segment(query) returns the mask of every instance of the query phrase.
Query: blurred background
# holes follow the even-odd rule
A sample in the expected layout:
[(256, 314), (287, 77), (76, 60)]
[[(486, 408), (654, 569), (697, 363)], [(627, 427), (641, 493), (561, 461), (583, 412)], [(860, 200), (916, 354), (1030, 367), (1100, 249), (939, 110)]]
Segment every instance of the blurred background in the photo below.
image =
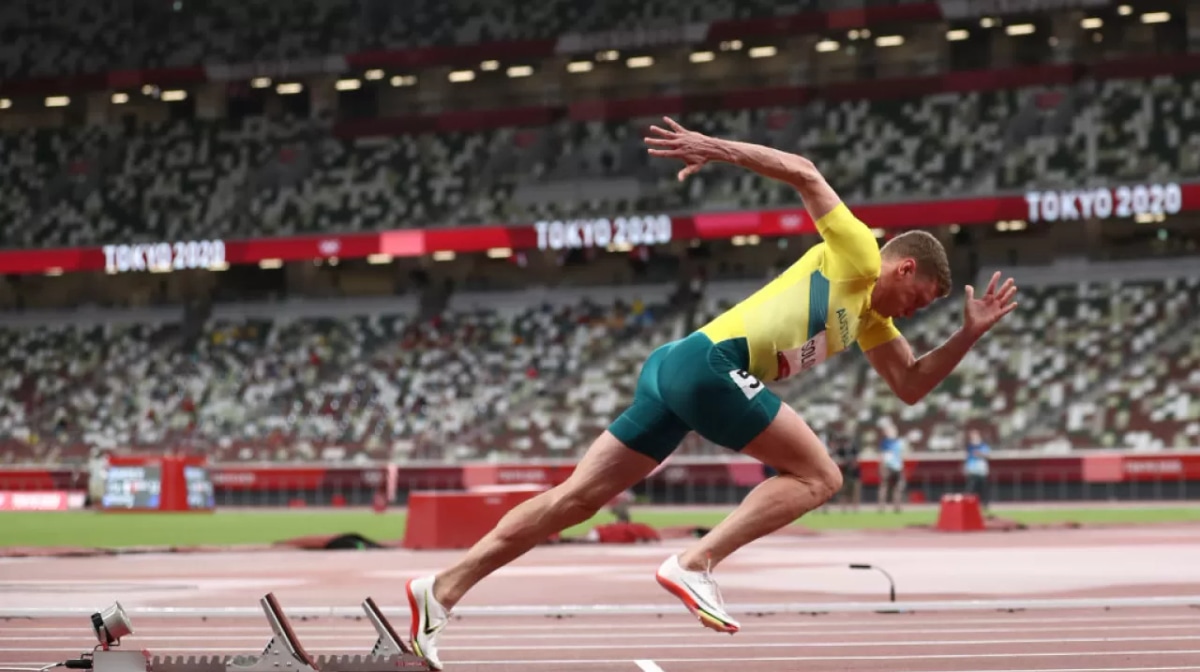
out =
[[(774, 388), (824, 436), (848, 476), (847, 496), (865, 506), (917, 504), (969, 489), (989, 502), (1178, 500), (1200, 498), (1200, 2), (1075, 0), (810, 1), (346, 0), (11, 0), (0, 7), (0, 486), (0, 508), (160, 507), (160, 455), (188, 455), (188, 507), (403, 505), (410, 491), (558, 481), (627, 402), (642, 358), (755, 290), (820, 240), (791, 189), (728, 166), (711, 166), (680, 184), (677, 162), (648, 159), (641, 138), (664, 114), (703, 132), (808, 155), (881, 242), (914, 227), (933, 232), (950, 251), (957, 292), (900, 327), (919, 352), (938, 345), (961, 321), (962, 287), (1000, 270), (1018, 280), (1021, 304), (927, 400), (910, 407), (895, 399), (857, 351)], [(643, 504), (733, 504), (763, 477), (758, 465), (691, 435), (672, 461), (634, 490)]]

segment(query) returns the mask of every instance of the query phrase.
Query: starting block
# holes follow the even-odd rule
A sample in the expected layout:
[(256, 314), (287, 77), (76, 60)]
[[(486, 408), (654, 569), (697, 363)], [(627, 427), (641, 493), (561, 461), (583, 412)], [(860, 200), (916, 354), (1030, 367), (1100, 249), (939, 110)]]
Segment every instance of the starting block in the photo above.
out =
[[(119, 643), (119, 639), (101, 637), (101, 646), (89, 654), (85, 654), (79, 662), (90, 662), (93, 672), (382, 672), (430, 670), (429, 666), (404, 643), (372, 599), (368, 597), (361, 605), (379, 636), (370, 653), (358, 655), (313, 656), (305, 650), (273, 593), (268, 593), (260, 602), (273, 634), (261, 654), (229, 656), (151, 656), (149, 651), (111, 651), (108, 645)], [(132, 635), (132, 628), (126, 623), (123, 632)]]

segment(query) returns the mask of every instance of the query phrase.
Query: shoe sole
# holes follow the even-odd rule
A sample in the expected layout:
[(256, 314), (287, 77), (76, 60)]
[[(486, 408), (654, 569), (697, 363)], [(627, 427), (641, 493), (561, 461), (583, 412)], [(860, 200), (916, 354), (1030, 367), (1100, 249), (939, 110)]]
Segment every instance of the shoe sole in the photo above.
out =
[(739, 626), (725, 621), (703, 609), (685, 588), (666, 578), (656, 572), (656, 579), (663, 588), (677, 597), (704, 626), (722, 633), (734, 634), (740, 630)]

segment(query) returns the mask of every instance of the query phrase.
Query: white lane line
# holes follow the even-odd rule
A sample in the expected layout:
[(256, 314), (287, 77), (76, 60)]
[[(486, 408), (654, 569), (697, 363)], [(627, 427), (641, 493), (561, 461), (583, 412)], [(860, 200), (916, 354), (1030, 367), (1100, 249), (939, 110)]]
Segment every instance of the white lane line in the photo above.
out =
[(1089, 668), (1029, 668), (1005, 670), (957, 670), (940, 672), (1158, 672), (1192, 670), (1200, 670), (1200, 667), (1188, 666), (1181, 666), (1177, 667), (1170, 666), (1166, 667), (1137, 667)]
[[(671, 663), (731, 663), (736, 664), (761, 662), (858, 661), (936, 660), (959, 659), (1005, 658), (1085, 657), (1110, 656), (1167, 656), (1200, 654), (1200, 649), (1193, 650), (1079, 652), (1056, 652), (1016, 654), (1012, 652), (989, 654), (938, 654), (916, 655), (764, 657), (742, 656), (735, 658), (655, 658), (656, 664)], [(627, 659), (496, 660), (462, 660), (454, 659), (445, 661), (457, 665), (479, 665), (544, 666), (609, 665), (628, 663)], [(994, 670), (980, 672), (1056, 672), (1042, 668), (1030, 668), (1023, 670), (1002, 671)], [(1193, 667), (1171, 668), (1140, 668), (1145, 669), (1198, 669)], [(1096, 668), (1097, 672), (1104, 670), (1122, 668)], [(1069, 668), (1057, 672), (1069, 672)]]
[[(969, 619), (923, 619), (911, 616), (904, 616), (904, 622), (912, 626), (911, 632), (944, 632), (942, 625), (948, 620), (955, 626), (980, 625), (1008, 625), (997, 630), (1020, 630), (1022, 626), (1053, 625), (1059, 631), (1064, 624), (1107, 623), (1196, 623), (1195, 613), (1184, 613), (1178, 615), (1073, 617), (1051, 618), (1022, 618), (1018, 617)], [(687, 623), (663, 623), (655, 619), (647, 619), (644, 625), (633, 627), (626, 618), (624, 624), (570, 623), (530, 623), (526, 625), (488, 624), (454, 622), (446, 635), (471, 631), (524, 633), (542, 631), (553, 633), (604, 628), (606, 637), (627, 627), (632, 632), (644, 632), (649, 627), (656, 631), (701, 630), (690, 618)], [(877, 622), (863, 622), (857, 619), (823, 623), (812, 617), (796, 619), (781, 615), (748, 620), (753, 624), (775, 627), (801, 628), (800, 632), (789, 629), (789, 634), (830, 634), (862, 632), (867, 633), (894, 631), (894, 616), (872, 616)], [(249, 621), (244, 625), (177, 625), (178, 621), (151, 621), (140, 619), (135, 625), (136, 632), (173, 633), (193, 633), (207, 637), (219, 633), (243, 633), (266, 632), (266, 625), (259, 620)], [(302, 632), (307, 628), (315, 628), (325, 633), (362, 632), (363, 625), (318, 619), (314, 621), (292, 622), (295, 628)], [(5, 633), (63, 632), (63, 626), (25, 626), (9, 621), (3, 624)], [(1156, 626), (1128, 626), (1150, 629)], [(571, 638), (585, 635), (565, 635)], [(854, 630), (843, 630), (852, 625)], [(740, 634), (751, 632), (745, 629)], [(1088, 630), (1094, 628), (1074, 628)]]
[[(732, 614), (785, 613), (862, 613), (899, 610), (910, 612), (967, 612), (1044, 609), (1059, 611), (1089, 608), (1095, 609), (1185, 607), (1200, 605), (1200, 594), (1149, 597), (1075, 598), (997, 600), (968, 600), (885, 602), (881, 601), (867, 602), (777, 603), (727, 604), (725, 610)], [(592, 604), (457, 606), (458, 616), (531, 617), (670, 615), (678, 613), (678, 605), (661, 601), (647, 604)], [(133, 618), (238, 618), (259, 616), (258, 610), (247, 606), (229, 607), (182, 607), (126, 606), (126, 613)], [(0, 618), (42, 618), (57, 617), (90, 618), (95, 606), (71, 606), (43, 607), (18, 606), (0, 608)], [(362, 610), (347, 606), (307, 606), (287, 609), (289, 617), (361, 617)], [(384, 615), (408, 616), (408, 609), (399, 607), (384, 608)]]
[[(465, 633), (448, 629), (443, 635), (448, 641), (469, 640), (563, 640), (610, 639), (614, 637), (625, 639), (676, 639), (680, 637), (710, 637), (711, 633), (702, 627), (690, 625), (687, 632), (665, 632), (653, 626), (632, 631), (608, 629), (601, 633), (516, 633), (494, 634)], [(1044, 628), (1027, 627), (1023, 628), (918, 628), (829, 630), (818, 632), (808, 632), (779, 628), (770, 628), (759, 630), (743, 630), (738, 633), (739, 642), (749, 638), (786, 636), (791, 639), (828, 637), (832, 635), (873, 637), (887, 635), (998, 634), (1027, 632), (1041, 632)], [(257, 642), (269, 636), (268, 633), (230, 635), (198, 632), (190, 635), (131, 635), (127, 639), (142, 642), (177, 642), (184, 643), (192, 641)], [(1175, 624), (1058, 627), (1054, 630), (1059, 633), (1078, 631), (1089, 633), (1105, 632), (1158, 631), (1181, 629), (1200, 631), (1200, 627), (1194, 618), (1190, 622)], [(373, 632), (357, 627), (342, 634), (329, 634), (330, 629), (324, 627), (319, 631), (326, 634), (306, 633), (302, 628), (295, 628), (305, 641), (344, 641), (350, 636), (376, 637)], [(61, 635), (13, 636), (0, 635), (0, 642), (34, 642), (77, 641), (79, 635)], [(239, 633), (250, 633), (251, 629), (238, 629)]]
[[(867, 641), (807, 642), (803, 643), (770, 641), (747, 644), (732, 642), (640, 643), (632, 644), (630, 648), (683, 649), (793, 648), (803, 649), (816, 648), (911, 647), (925, 646), (936, 647), (962, 647), (1052, 644), (1056, 645), (1071, 644), (1087, 644), (1200, 641), (1200, 635), (1181, 636), (1131, 637), (999, 639), (956, 640), (910, 640), (875, 642)], [(562, 645), (537, 645), (538, 650), (576, 650), (611, 649), (611, 643), (596, 644)], [(492, 651), (515, 650), (529, 650), (529, 645), (500, 646), (499, 645), (455, 646), (456, 651), (477, 650)]]
[(665, 672), (652, 660), (646, 660), (642, 659), (633, 661), (639, 668), (643, 672)]
[[(738, 642), (718, 643), (709, 642), (635, 643), (625, 648), (648, 649), (708, 649), (785, 648), (808, 649), (834, 648), (905, 647), (927, 646), (932, 647), (963, 647), (1023, 645), (1104, 644), (1143, 642), (1173, 642), (1200, 641), (1200, 635), (1182, 636), (1063, 638), (948, 640), (924, 640), (808, 642), (803, 643), (774, 641), (745, 643)], [(517, 645), (475, 645), (455, 646), (454, 651), (526, 651), (531, 647), (527, 644)], [(611, 649), (611, 642), (593, 644), (565, 645), (536, 645), (537, 650), (555, 650), (578, 651)], [(227, 651), (229, 647), (163, 647), (171, 653), (218, 653)], [(17, 652), (52, 651), (47, 648), (12, 647), (0, 649), (0, 651)], [(322, 651), (335, 652), (363, 651), (361, 647), (321, 647)]]
[[(1043, 667), (977, 670), (973, 669), (925, 671), (913, 670), (909, 672), (1167, 672), (1200, 671), (1200, 666), (1161, 666), (1155, 667), (1062, 668), (1047, 668)], [(554, 665), (573, 664), (610, 665), (630, 662), (626, 660), (584, 660), (493, 661), (453, 661), (458, 664), (495, 665)], [(785, 662), (807, 660), (812, 658), (751, 658), (730, 659), (685, 659), (663, 660), (663, 662), (736, 662), (740, 661), (755, 662)], [(45, 660), (36, 661), (5, 661), (0, 664), (0, 669), (7, 666), (18, 667), (41, 667), (49, 663)], [(1109, 652), (1115, 655), (1169, 653), (1192, 654), (1200, 651), (1174, 651), (1170, 652)], [(635, 664), (643, 662), (655, 665), (655, 669), (662, 670), (655, 661), (635, 661)], [(820, 658), (817, 660), (840, 660), (833, 658)]]

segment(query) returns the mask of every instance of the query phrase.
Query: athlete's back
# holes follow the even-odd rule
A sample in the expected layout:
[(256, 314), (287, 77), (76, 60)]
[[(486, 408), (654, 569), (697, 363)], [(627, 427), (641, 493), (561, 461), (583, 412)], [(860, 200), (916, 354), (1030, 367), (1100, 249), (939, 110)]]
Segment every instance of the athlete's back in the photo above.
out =
[(750, 353), (750, 373), (763, 380), (779, 380), (809, 369), (856, 342), (865, 350), (899, 335), (890, 318), (880, 316), (870, 309), (870, 297), (881, 268), (879, 245), (871, 231), (842, 204), (816, 222), (824, 239), (772, 281), (698, 330), (717, 342), (733, 339), (745, 339)]

